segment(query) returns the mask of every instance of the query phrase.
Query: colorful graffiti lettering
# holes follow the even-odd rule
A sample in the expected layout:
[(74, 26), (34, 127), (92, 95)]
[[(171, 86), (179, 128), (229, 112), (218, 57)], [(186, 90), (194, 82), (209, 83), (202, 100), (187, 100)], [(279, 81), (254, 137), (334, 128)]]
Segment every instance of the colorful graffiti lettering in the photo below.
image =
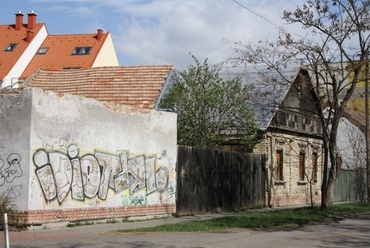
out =
[(10, 183), (12, 183), (14, 179), (22, 176), (23, 175), (23, 171), (20, 164), (21, 160), (21, 156), (17, 153), (13, 153), (7, 157), (7, 162), (6, 166), (4, 162), (0, 157), (0, 186), (4, 185), (5, 182)]
[(78, 157), (79, 153), (79, 148), (75, 145), (70, 145), (67, 150), (66, 154), (59, 151), (48, 151), (44, 149), (37, 150), (33, 156), (33, 161), (36, 167), (35, 171), (44, 195), (46, 201), (49, 202), (57, 199), (61, 205), (71, 191), (71, 199), (83, 201), (87, 198), (93, 198), (97, 196), (102, 200), (107, 199), (108, 190), (111, 189), (116, 193), (129, 189), (129, 193), (133, 194), (141, 190), (146, 189), (147, 196), (155, 191), (162, 192), (166, 190), (168, 183), (168, 173), (165, 167), (156, 168), (157, 159), (155, 155), (151, 156), (140, 155), (140, 156), (129, 157), (128, 152), (123, 151), (116, 155), (99, 152)]

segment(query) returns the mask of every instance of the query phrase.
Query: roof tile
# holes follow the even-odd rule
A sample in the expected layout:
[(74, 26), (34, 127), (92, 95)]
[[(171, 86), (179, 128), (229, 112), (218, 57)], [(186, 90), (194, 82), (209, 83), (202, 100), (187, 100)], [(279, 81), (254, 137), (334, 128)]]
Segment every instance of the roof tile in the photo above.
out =
[(157, 65), (153, 66), (125, 66), (103, 67), (98, 67), (87, 69), (63, 70), (56, 71), (46, 70), (39, 70), (35, 76), (26, 80), (27, 87), (36, 87), (56, 92), (73, 94), (95, 99), (101, 101), (107, 101), (144, 108), (153, 109), (155, 102), (158, 97), (169, 74), (173, 67), (172, 65)]
[[(0, 32), (1, 36), (0, 43), (0, 80), (4, 78), (9, 72), (30, 44), (31, 43), (26, 41), (27, 31), (31, 31), (27, 27), (27, 25), (22, 25), (19, 31), (15, 29), (15, 25), (0, 25)], [(44, 25), (43, 23), (39, 23), (34, 26), (32, 30), (34, 38), (37, 33), (41, 30)], [(17, 43), (17, 45), (13, 51), (4, 51), (10, 43)]]
[[(109, 34), (109, 33), (102, 33), (101, 40), (97, 39), (97, 34), (78, 34), (56, 35), (48, 35), (48, 36), (40, 47), (49, 48), (45, 54), (35, 54), (35, 55), (26, 69), (20, 78), (27, 78), (40, 68), (47, 70), (60, 70), (66, 68), (79, 68), (83, 69), (90, 68), (93, 64), (101, 48)], [(93, 47), (88, 55), (72, 55), (73, 50), (77, 47)]]

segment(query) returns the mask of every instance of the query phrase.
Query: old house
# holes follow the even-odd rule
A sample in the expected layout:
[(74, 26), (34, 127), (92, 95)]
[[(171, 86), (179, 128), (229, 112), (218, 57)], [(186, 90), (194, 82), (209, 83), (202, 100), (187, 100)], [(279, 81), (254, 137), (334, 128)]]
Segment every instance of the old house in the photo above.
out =
[(39, 70), (24, 83), (25, 88), (0, 90), (0, 192), (12, 196), (26, 223), (32, 224), (62, 221), (85, 220), (146, 215), (166, 215), (175, 213), (177, 142), (176, 114), (162, 112), (154, 110), (155, 103), (161, 92), (162, 86), (173, 66), (134, 66), (130, 67), (99, 67), (95, 68), (55, 71)]
[[(275, 206), (309, 204), (312, 200), (316, 203), (321, 201), (322, 164), (323, 160), (322, 151), (321, 126), (318, 119), (307, 88), (305, 82), (308, 76), (307, 72), (295, 66), (289, 65), (281, 70), (281, 74), (277, 74), (274, 70), (264, 67), (257, 68), (247, 67), (224, 67), (219, 74), (225, 78), (241, 77), (244, 85), (253, 85), (252, 94), (250, 105), (253, 109), (258, 126), (258, 143), (253, 152), (265, 154), (267, 158), (266, 164), (268, 177), (266, 184), (266, 193), (267, 205)], [(236, 143), (227, 144), (230, 150), (238, 149)]]
[(20, 11), (15, 14), (15, 24), (10, 24), (0, 25), (0, 88), (13, 88), (18, 87), (18, 83), (33, 75), (38, 69), (42, 68), (46, 70), (61, 70), (74, 69), (78, 68), (82, 69), (105, 66), (118, 66), (118, 61), (112, 39), (111, 34), (100, 29), (95, 33), (89, 34), (63, 34), (49, 35), (46, 24), (37, 22), (37, 14), (32, 11), (27, 14), (27, 23), (24, 23), (24, 14)]

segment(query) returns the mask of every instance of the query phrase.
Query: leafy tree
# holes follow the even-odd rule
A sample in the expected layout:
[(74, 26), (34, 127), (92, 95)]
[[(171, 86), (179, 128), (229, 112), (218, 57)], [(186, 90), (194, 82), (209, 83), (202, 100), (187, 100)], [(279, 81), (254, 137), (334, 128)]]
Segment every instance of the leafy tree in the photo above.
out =
[[(289, 63), (299, 64), (307, 70), (311, 80), (307, 82), (316, 112), (320, 119), (323, 132), (324, 166), (323, 170), (322, 197), (321, 207), (325, 208), (333, 203), (334, 191), (336, 183), (342, 164), (337, 146), (337, 137), (339, 121), (358, 83), (361, 82), (364, 68), (367, 68), (370, 42), (370, 0), (307, 0), (302, 6), (298, 6), (294, 11), (284, 11), (282, 18), (289, 24), (298, 24), (302, 26), (302, 33), (298, 35), (287, 31), (282, 28), (276, 42), (268, 42), (257, 45), (236, 43), (236, 51), (240, 54), (236, 60), (248, 63), (261, 63), (267, 65), (278, 72)], [(326, 108), (326, 114), (322, 111)]]
[(185, 70), (178, 72), (174, 78), (174, 83), (168, 94), (161, 102), (161, 106), (178, 114), (178, 144), (189, 146), (193, 146), (207, 148), (217, 148), (221, 145), (226, 143), (231, 139), (237, 138), (246, 149), (252, 148), (255, 143), (256, 126), (251, 109), (248, 106), (247, 102), (250, 96), (250, 87), (246, 87), (242, 86), (241, 79), (237, 78), (230, 80), (224, 80), (219, 75), (219, 68), (209, 66), (207, 59), (202, 64), (192, 55), (196, 65), (191, 65)]

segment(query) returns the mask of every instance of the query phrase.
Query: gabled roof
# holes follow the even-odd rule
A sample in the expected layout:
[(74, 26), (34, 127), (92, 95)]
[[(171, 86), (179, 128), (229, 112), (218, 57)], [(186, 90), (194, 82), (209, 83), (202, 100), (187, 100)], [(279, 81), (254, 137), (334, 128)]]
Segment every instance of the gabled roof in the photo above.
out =
[(36, 87), (56, 92), (73, 94), (95, 99), (101, 101), (107, 101), (144, 108), (154, 109), (157, 98), (160, 96), (163, 85), (167, 79), (173, 67), (170, 65), (156, 65), (152, 66), (127, 66), (105, 67), (98, 67), (87, 69), (80, 69), (56, 71), (44, 70), (39, 70), (38, 73), (26, 80), (27, 87)]
[[(20, 78), (26, 78), (30, 76), (40, 68), (47, 70), (60, 70), (65, 68), (74, 69), (78, 68), (81, 69), (91, 68), (101, 48), (109, 34), (110, 33), (104, 33), (100, 30), (98, 30), (98, 34), (78, 34), (56, 35), (49, 35), (42, 44), (40, 48), (44, 48), (48, 50), (43, 54), (36, 53), (28, 66)], [(79, 55), (71, 55), (76, 47), (91, 47), (89, 54)]]
[[(40, 30), (44, 27), (44, 23), (36, 23), (32, 29), (28, 29), (26, 25), (21, 25), (19, 30), (16, 30), (15, 25), (0, 25), (0, 32), (1, 36), (0, 41), (0, 80), (2, 80), (10, 71), (27, 48), (31, 43), (33, 37), (35, 37)], [(17, 44), (13, 51), (5, 51), (6, 49), (11, 43)], [(27, 42), (27, 32), (29, 32), (29, 36), (30, 40)]]
[[(118, 66), (119, 64), (111, 37), (110, 33), (105, 33), (99, 28), (96, 33), (90, 34), (49, 35), (45, 24), (36, 22), (37, 13), (30, 11), (27, 15), (28, 21), (26, 25), (23, 21), (23, 13), (20, 11), (15, 14), (15, 24), (5, 25), (0, 25), (0, 88), (8, 88), (19, 87), (18, 83), (29, 77), (42, 67), (45, 70), (56, 70), (81, 68), (82, 69), (101, 66)], [(14, 50), (6, 48), (11, 44), (15, 46)]]
[(343, 117), (347, 119), (356, 126), (363, 132), (366, 133), (366, 116), (362, 112), (353, 110), (353, 109), (346, 108), (343, 113)]
[(265, 131), (269, 126), (279, 107), (287, 94), (299, 72), (299, 66), (293, 65), (288, 65), (288, 66), (280, 69), (280, 75), (276, 70), (268, 68), (267, 66), (259, 66), (255, 67), (251, 66), (229, 66), (222, 67), (219, 73), (220, 77), (226, 79), (234, 79), (232, 78), (240, 77), (244, 86), (252, 86), (252, 95), (249, 103), (255, 115), (255, 119), (260, 130)]

